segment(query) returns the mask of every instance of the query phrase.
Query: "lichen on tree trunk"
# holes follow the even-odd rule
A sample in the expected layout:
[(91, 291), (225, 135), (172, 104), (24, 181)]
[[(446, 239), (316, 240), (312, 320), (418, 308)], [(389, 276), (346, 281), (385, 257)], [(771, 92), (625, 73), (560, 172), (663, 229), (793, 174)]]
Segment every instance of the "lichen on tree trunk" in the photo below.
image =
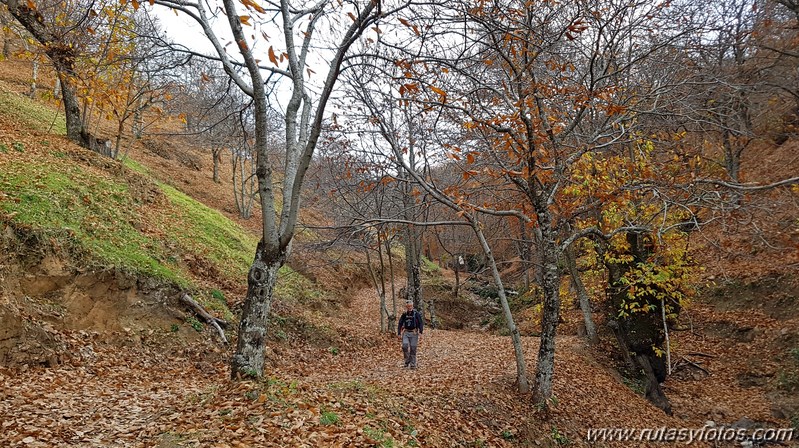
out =
[(551, 228), (551, 215), (545, 206), (537, 215), (542, 237), (541, 246), (542, 278), (542, 288), (544, 292), (544, 303), (542, 315), (542, 328), (537, 363), (534, 401), (545, 407), (552, 394), (552, 385), (554, 373), (554, 365), (556, 345), (555, 341), (560, 315), (560, 285), (558, 263), (559, 253), (555, 233)]
[(277, 280), (278, 271), (285, 261), (285, 252), (275, 253), (265, 250), (265, 245), (261, 241), (256, 251), (256, 256), (248, 275), (248, 288), (239, 329), (236, 352), (231, 362), (231, 377), (235, 379), (242, 376), (259, 377), (263, 375), (268, 322), (274, 288)]

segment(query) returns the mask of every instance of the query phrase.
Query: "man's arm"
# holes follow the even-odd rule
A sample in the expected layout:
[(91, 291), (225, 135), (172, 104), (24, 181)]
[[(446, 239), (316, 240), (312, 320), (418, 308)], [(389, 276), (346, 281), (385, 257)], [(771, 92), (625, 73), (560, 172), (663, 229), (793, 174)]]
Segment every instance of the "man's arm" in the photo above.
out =
[(418, 326), (419, 334), (420, 336), (423, 332), (424, 326), (424, 320), (421, 314), (417, 310)]
[(404, 313), (403, 313), (400, 318), (398, 322), (397, 333), (398, 336), (401, 336), (402, 332), (403, 324), (405, 317)]

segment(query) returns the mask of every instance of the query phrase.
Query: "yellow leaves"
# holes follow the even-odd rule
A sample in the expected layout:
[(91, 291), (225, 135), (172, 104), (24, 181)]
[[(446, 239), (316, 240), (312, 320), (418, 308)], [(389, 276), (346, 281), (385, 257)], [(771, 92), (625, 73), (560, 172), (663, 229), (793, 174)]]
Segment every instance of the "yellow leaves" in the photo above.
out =
[(477, 123), (473, 121), (467, 121), (463, 123), (463, 125), (464, 129), (469, 130), (470, 130), (474, 129), (478, 127), (478, 123)]
[(467, 163), (470, 164), (474, 164), (475, 162), (475, 157), (473, 153), (468, 153), (466, 157), (467, 157)]
[(250, 22), (251, 17), (247, 15), (240, 15), (239, 18), (240, 23), (246, 26), (252, 26)]
[(32, 11), (37, 9), (36, 5), (35, 4), (32, 0), (27, 0), (26, 3), (26, 7), (27, 5), (28, 9), (32, 10)]
[(139, 1), (135, 0), (131, 0), (134, 10), (137, 11), (139, 9), (140, 5)]

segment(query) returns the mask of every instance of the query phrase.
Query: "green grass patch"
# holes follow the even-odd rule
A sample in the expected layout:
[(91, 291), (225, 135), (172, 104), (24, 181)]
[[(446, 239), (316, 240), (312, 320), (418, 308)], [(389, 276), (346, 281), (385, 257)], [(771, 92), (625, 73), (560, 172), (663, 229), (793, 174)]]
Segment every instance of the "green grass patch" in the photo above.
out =
[(160, 243), (141, 234), (132, 224), (138, 219), (131, 205), (134, 201), (129, 194), (125, 184), (95, 175), (76, 165), (61, 164), (57, 173), (49, 163), (37, 162), (13, 161), (3, 166), (3, 174), (0, 178), (0, 190), (9, 196), (0, 203), (0, 209), (16, 223), (25, 226), (62, 246), (78, 246), (94, 261), (106, 268), (112, 266), (171, 281), (183, 285), (188, 283), (175, 263), (169, 263)]
[(438, 264), (424, 256), (421, 256), (421, 268), (424, 273), (429, 274), (440, 273), (440, 268)]
[(44, 104), (40, 103), (22, 95), (2, 89), (0, 92), (0, 114), (3, 114), (15, 117), (25, 123), (33, 129), (40, 131), (49, 131), (61, 135), (66, 135), (66, 128), (64, 116), (60, 113)]
[(138, 162), (129, 157), (125, 157), (122, 161), (123, 165), (128, 168), (136, 172), (142, 174), (147, 175), (149, 174), (149, 170)]
[(337, 425), (340, 421), (340, 417), (334, 412), (329, 410), (323, 409), (320, 416), (320, 425)]
[(228, 306), (228, 304), (222, 292), (218, 290), (212, 290), (209, 296), (201, 296), (200, 303), (206, 308), (217, 312), (218, 316), (227, 321), (230, 322), (234, 320), (234, 316)]
[(363, 433), (374, 441), (382, 448), (392, 448), (396, 446), (396, 443), (389, 433), (388, 434), (384, 428), (376, 428), (368, 425), (363, 428)]
[(318, 288), (316, 284), (312, 281), (287, 265), (283, 265), (278, 272), (278, 278), (275, 290), (276, 295), (285, 301), (306, 304), (320, 300), (323, 296), (324, 292)]
[[(88, 266), (103, 269), (115, 268), (171, 282), (183, 287), (190, 287), (191, 281), (187, 267), (179, 261), (182, 255), (190, 254), (201, 261), (199, 270), (205, 268), (226, 278), (240, 280), (245, 279), (258, 241), (254, 237), (217, 211), (209, 208), (172, 187), (161, 184), (161, 188), (171, 202), (171, 206), (153, 210), (146, 227), (156, 227), (164, 233), (151, 235), (140, 231), (143, 223), (125, 180), (105, 177), (76, 164), (61, 162), (59, 156), (51, 151), (50, 158), (31, 160), (21, 158), (4, 164), (0, 170), (0, 190), (6, 195), (0, 202), (0, 213), (19, 227), (31, 230), (39, 239), (54, 246), (72, 249), (71, 255), (83, 258)], [(212, 291), (199, 297), (202, 303), (228, 321), (234, 319), (221, 292)], [(145, 168), (128, 158), (128, 166), (135, 171), (146, 172)], [(285, 276), (296, 284), (300, 275)], [(305, 279), (298, 287), (311, 283)], [(52, 167), (54, 162), (59, 165), (58, 171)]]
[(167, 216), (163, 223), (168, 238), (186, 250), (210, 260), (224, 276), (231, 278), (246, 278), (257, 244), (257, 239), (216, 210), (209, 208), (169, 185), (158, 184), (171, 203), (173, 212), (171, 216)]

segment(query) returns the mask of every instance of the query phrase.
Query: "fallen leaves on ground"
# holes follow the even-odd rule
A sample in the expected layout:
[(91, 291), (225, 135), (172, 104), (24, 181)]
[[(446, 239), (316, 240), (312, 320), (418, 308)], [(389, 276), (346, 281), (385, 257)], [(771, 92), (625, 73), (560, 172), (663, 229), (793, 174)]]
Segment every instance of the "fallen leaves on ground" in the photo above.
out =
[[(573, 337), (560, 337), (554, 393), (559, 401), (547, 418), (537, 411), (529, 395), (516, 392), (513, 356), (509, 338), (477, 332), (426, 330), (419, 348), (419, 370), (403, 370), (399, 341), (393, 336), (377, 334), (373, 317), (374, 294), (368, 288), (355, 295), (351, 307), (333, 324), (342, 339), (337, 351), (301, 346), (282, 352), (291, 359), (281, 359), (262, 382), (230, 382), (226, 363), (205, 361), (195, 350), (180, 356), (169, 356), (150, 348), (109, 346), (74, 336), (70, 343), (74, 350), (91, 354), (51, 369), (33, 368), (23, 371), (0, 370), (0, 444), (7, 446), (149, 447), (334, 446), (555, 446), (564, 441), (553, 434), (563, 435), (572, 446), (584, 446), (585, 430), (592, 427), (701, 427), (706, 418), (696, 404), (719, 398), (713, 391), (700, 394), (696, 388), (709, 384), (698, 381), (695, 386), (670, 387), (684, 415), (682, 420), (665, 415), (623, 384), (609, 369), (594, 361), (581, 340)], [(537, 339), (523, 338), (532, 377)], [(733, 402), (726, 405), (730, 410), (740, 411)], [(93, 344), (91, 351), (79, 346)]]

